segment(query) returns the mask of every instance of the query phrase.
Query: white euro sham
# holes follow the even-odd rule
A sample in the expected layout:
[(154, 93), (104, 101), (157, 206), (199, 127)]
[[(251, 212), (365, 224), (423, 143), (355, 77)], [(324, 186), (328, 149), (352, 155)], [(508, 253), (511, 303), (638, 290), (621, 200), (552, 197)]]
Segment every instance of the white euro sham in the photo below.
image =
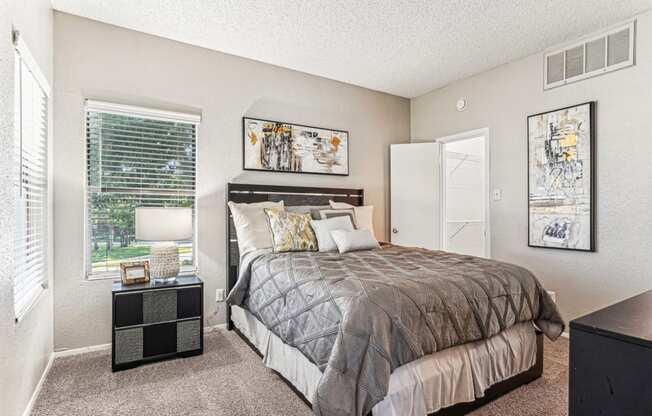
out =
[(238, 241), (240, 256), (257, 249), (264, 249), (273, 247), (272, 235), (267, 216), (263, 210), (267, 208), (284, 210), (284, 202), (269, 202), (269, 201), (254, 203), (237, 203), (230, 201), (228, 203), (236, 230)]
[(346, 203), (329, 200), (330, 208), (337, 210), (353, 209), (355, 216), (355, 226), (359, 229), (365, 229), (369, 230), (374, 238), (375, 238), (373, 219), (373, 212), (374, 208), (372, 205), (360, 206), (356, 206)]

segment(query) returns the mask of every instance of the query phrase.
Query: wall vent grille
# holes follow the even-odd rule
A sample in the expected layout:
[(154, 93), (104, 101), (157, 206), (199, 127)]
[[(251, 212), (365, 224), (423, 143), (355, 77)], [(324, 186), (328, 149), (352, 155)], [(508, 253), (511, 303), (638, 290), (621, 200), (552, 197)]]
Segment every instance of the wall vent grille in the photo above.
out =
[(553, 88), (634, 65), (635, 21), (633, 20), (627, 23), (616, 26), (608, 30), (560, 47), (552, 49), (544, 53), (544, 90)]

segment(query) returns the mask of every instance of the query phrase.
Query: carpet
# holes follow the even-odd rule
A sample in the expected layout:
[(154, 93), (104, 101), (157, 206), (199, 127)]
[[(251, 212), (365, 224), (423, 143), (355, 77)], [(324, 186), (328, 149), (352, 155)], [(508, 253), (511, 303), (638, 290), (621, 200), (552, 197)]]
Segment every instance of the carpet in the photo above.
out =
[[(32, 412), (32, 416), (112, 416), (121, 415), (154, 416), (179, 415), (208, 416), (310, 416), (312, 412), (277, 375), (262, 364), (261, 360), (235, 333), (224, 330), (217, 330), (205, 335), (203, 356), (159, 362), (116, 373), (111, 372), (111, 359), (109, 351), (94, 352), (55, 359)], [(473, 412), (473, 416), (567, 416), (568, 340), (561, 339), (555, 343), (546, 342), (543, 377)]]

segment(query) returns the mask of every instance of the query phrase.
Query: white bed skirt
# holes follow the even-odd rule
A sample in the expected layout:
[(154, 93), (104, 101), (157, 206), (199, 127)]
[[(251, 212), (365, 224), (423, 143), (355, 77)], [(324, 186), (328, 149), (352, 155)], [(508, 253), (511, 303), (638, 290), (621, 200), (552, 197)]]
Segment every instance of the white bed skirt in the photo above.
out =
[[(487, 389), (497, 383), (529, 369), (535, 364), (537, 352), (535, 329), (531, 323), (523, 323), (514, 326), (489, 339), (449, 348), (426, 356), (395, 369), (390, 378), (389, 391), (385, 399), (374, 407), (372, 412), (374, 416), (422, 416), (459, 403), (472, 401), (483, 396)], [(313, 397), (322, 374), (318, 367), (312, 363), (297, 349), (286, 344), (246, 310), (237, 306), (231, 306), (231, 318), (235, 326), (264, 356), (263, 361), (266, 366), (278, 372), (309, 400)]]

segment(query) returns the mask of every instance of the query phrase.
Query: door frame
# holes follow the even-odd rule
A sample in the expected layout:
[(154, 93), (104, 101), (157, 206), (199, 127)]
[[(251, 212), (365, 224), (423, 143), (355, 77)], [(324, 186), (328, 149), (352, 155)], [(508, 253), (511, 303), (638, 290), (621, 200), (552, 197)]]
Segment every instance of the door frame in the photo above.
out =
[(446, 175), (445, 144), (463, 140), (470, 139), (482, 136), (485, 141), (485, 153), (484, 161), (485, 165), (484, 180), (485, 187), (484, 191), (485, 195), (485, 202), (484, 219), (485, 227), (484, 256), (491, 259), (491, 181), (490, 132), (489, 127), (470, 130), (434, 139), (433, 141), (442, 145), (440, 153), (441, 160), (440, 161), (440, 189), (441, 193), (440, 204), (440, 218), (441, 222), (440, 226), (441, 234), (442, 249), (447, 250), (446, 211)]

